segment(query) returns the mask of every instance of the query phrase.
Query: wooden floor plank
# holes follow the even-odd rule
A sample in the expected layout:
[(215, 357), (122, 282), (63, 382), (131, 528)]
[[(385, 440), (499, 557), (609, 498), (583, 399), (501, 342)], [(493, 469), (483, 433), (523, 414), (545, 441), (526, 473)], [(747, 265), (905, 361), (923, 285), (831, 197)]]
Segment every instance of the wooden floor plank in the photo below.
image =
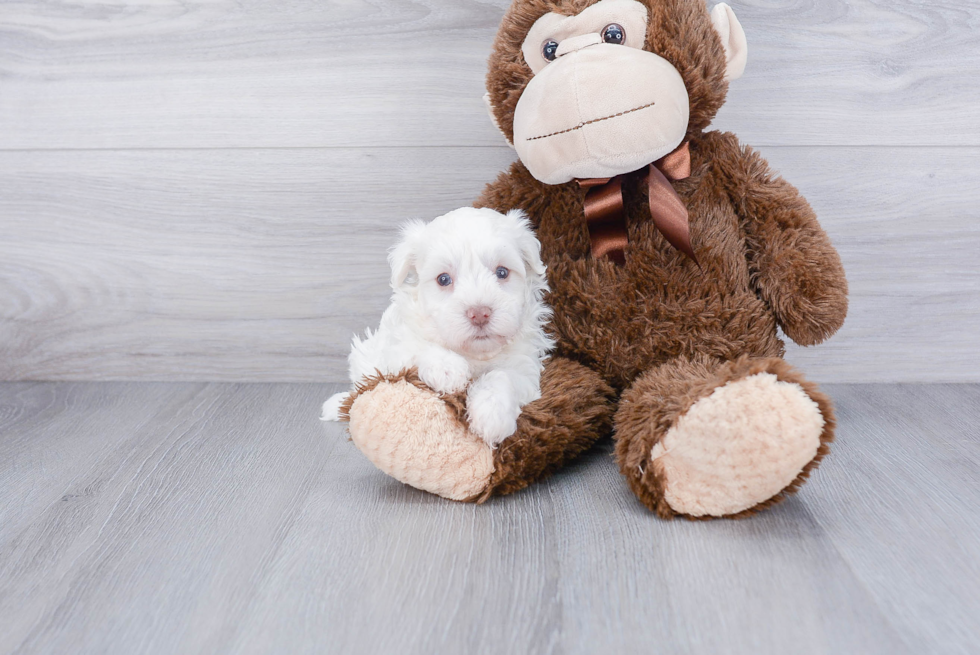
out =
[(605, 448), (601, 458), (555, 484), (560, 495), (556, 502), (558, 522), (563, 534), (561, 593), (565, 615), (564, 643), (575, 653), (603, 652), (866, 653), (907, 653), (904, 642), (808, 511), (808, 492), (748, 521), (691, 522), (655, 520), (629, 491)]
[[(422, 4), (405, 0), (250, 3), (140, 3), (128, 1), (79, 9), (71, 3), (6, 2), (0, 5), (0, 64), (4, 91), (0, 96), (0, 148), (192, 148), (468, 145), (498, 145), (503, 142), (486, 116), (482, 100), (486, 60), (507, 0), (429, 0)], [(750, 41), (747, 74), (735, 83), (717, 124), (759, 145), (980, 145), (980, 123), (976, 119), (980, 47), (974, 32), (980, 13), (978, 0), (937, 1), (883, 0), (732, 0)]]
[[(1, 652), (206, 652), (195, 643), (237, 624), (236, 618), (264, 570), (263, 562), (275, 552), (333, 446), (314, 430), (293, 430), (281, 416), (306, 417), (305, 425), (315, 428), (314, 398), (309, 389), (304, 394), (287, 385), (276, 388), (211, 386), (195, 390), (166, 414), (133, 429), (129, 442), (113, 449), (112, 455), (64, 476), (71, 483), (64, 500), (42, 509), (27, 528), (2, 544), (3, 580), (0, 612), (5, 618), (0, 643)], [(75, 408), (75, 420), (91, 415), (106, 423), (112, 421), (112, 407), (91, 403), (86, 410)], [(105, 437), (96, 425), (75, 439), (99, 451)], [(142, 407), (137, 398), (129, 398), (133, 408)]]
[[(977, 601), (980, 528), (972, 511), (978, 500), (980, 385), (832, 385), (840, 420), (838, 444), (810, 483), (795, 499), (747, 521), (662, 522), (630, 495), (604, 444), (552, 479), (521, 493), (479, 506), (448, 502), (401, 485), (375, 470), (345, 438), (341, 426), (316, 421), (317, 407), (336, 385), (1, 383), (0, 388), (0, 508), (25, 502), (30, 519), (0, 526), (0, 653), (374, 652), (437, 653), (471, 652), (588, 653), (598, 652), (861, 653), (967, 652), (980, 636)], [(58, 491), (59, 500), (33, 501), (34, 486)]]
[(980, 542), (980, 433), (980, 387), (973, 385), (835, 385), (830, 388), (837, 402), (840, 424), (834, 456), (814, 479), (810, 511), (881, 609), (903, 633), (913, 652), (973, 653), (980, 638), (980, 561), (976, 547)]
[[(175, 408), (195, 395), (201, 385), (190, 384), (180, 385), (152, 384), (135, 386), (123, 385), (59, 385), (32, 383), (4, 384), (0, 391), (0, 437), (3, 455), (0, 459), (0, 497), (9, 498), (16, 493), (17, 503), (0, 503), (0, 539), (8, 538), (49, 508), (60, 507), (85, 508), (100, 489), (98, 481), (90, 488), (78, 475), (124, 456), (131, 451), (133, 434), (144, 428), (162, 415), (169, 421)], [(73, 521), (74, 511), (64, 516)]]
[(449, 504), (388, 479), (369, 466), (352, 445), (344, 443), (343, 454), (331, 462), (297, 525), (277, 554), (273, 570), (252, 603), (233, 644), (233, 652), (252, 653), (273, 652), (284, 647), (291, 652), (391, 652), (422, 653), (501, 652), (555, 652), (561, 599), (555, 594), (558, 565), (554, 558), (555, 531), (548, 494), (528, 494), (495, 506)]
[[(514, 157), (509, 148), (388, 149), (0, 153), (0, 215), (3, 219), (0, 259), (0, 340), (7, 352), (0, 360), (0, 379), (93, 379), (325, 381), (344, 379), (350, 335), (377, 323), (389, 296), (385, 250), (395, 241), (398, 224), (410, 216), (429, 218), (470, 202)], [(817, 380), (838, 382), (901, 381), (977, 381), (980, 377), (980, 219), (980, 148), (763, 148), (763, 155), (807, 196), (842, 255), (850, 284), (851, 308), (843, 330), (827, 344), (811, 349), (791, 348), (789, 358)]]

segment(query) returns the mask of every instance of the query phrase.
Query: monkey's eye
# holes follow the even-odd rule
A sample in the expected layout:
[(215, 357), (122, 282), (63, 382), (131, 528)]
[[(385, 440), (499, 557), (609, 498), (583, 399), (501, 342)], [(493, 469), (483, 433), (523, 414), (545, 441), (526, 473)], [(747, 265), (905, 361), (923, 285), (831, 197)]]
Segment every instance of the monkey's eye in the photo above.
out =
[(452, 280), (451, 276), (446, 273), (443, 273), (438, 276), (436, 280), (439, 285), (444, 287), (448, 286), (452, 284)]
[(604, 28), (601, 34), (604, 42), (612, 44), (621, 45), (625, 43), (625, 32), (621, 25), (615, 24), (610, 24)]
[(542, 54), (544, 58), (548, 61), (553, 61), (556, 57), (556, 53), (559, 45), (557, 41), (553, 40), (548, 40), (543, 44), (542, 49)]
[(506, 279), (509, 275), (509, 270), (505, 267), (501, 266), (496, 269), (496, 275), (500, 280)]

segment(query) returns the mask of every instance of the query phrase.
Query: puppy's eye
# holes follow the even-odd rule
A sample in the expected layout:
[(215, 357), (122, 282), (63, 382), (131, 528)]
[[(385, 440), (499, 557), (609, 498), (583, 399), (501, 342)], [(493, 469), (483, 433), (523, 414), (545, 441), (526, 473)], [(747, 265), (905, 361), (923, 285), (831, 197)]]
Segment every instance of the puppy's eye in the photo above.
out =
[(501, 266), (496, 269), (496, 275), (500, 280), (506, 279), (509, 275), (509, 270), (505, 267)]
[(603, 42), (612, 44), (621, 45), (625, 42), (625, 32), (621, 25), (615, 24), (610, 24), (605, 27), (602, 32)]
[(557, 50), (559, 46), (558, 42), (554, 40), (547, 40), (542, 47), (542, 56), (548, 61), (553, 61), (556, 57)]
[(446, 273), (443, 273), (438, 276), (436, 280), (439, 285), (444, 287), (448, 286), (452, 284), (452, 280), (451, 276)]

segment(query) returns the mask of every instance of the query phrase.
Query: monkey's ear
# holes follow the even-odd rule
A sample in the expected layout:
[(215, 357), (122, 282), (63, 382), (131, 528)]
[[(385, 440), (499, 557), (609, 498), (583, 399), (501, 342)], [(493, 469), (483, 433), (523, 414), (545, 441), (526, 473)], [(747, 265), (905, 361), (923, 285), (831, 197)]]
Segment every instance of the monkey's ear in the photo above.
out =
[(493, 124), (504, 137), (508, 144), (514, 149), (514, 146), (500, 127), (495, 115), (491, 101), (489, 92), (486, 92), (483, 97), (484, 102), (489, 116)]
[(401, 233), (401, 240), (389, 250), (388, 260), (391, 268), (391, 288), (396, 292), (404, 290), (404, 287), (414, 287), (418, 285), (418, 275), (417, 270), (419, 250), (425, 227), (425, 223), (416, 219), (409, 222), (402, 226)]
[(731, 8), (725, 3), (720, 3), (711, 10), (711, 18), (713, 26), (721, 39), (725, 51), (727, 66), (725, 77), (726, 81), (731, 81), (739, 78), (744, 71), (747, 60), (747, 41), (743, 29)]

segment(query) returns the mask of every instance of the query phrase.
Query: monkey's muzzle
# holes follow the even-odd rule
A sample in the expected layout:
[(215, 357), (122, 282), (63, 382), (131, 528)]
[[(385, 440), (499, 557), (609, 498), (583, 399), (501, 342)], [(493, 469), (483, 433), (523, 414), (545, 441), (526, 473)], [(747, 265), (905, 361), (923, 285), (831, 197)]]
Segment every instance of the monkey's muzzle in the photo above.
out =
[(590, 44), (580, 49), (564, 53), (531, 78), (516, 107), (514, 121), (514, 145), (521, 160), (535, 178), (547, 184), (561, 184), (577, 178), (607, 178), (639, 169), (673, 151), (684, 140), (689, 118), (688, 94), (681, 76), (669, 62), (655, 54), (639, 49), (604, 43)]

